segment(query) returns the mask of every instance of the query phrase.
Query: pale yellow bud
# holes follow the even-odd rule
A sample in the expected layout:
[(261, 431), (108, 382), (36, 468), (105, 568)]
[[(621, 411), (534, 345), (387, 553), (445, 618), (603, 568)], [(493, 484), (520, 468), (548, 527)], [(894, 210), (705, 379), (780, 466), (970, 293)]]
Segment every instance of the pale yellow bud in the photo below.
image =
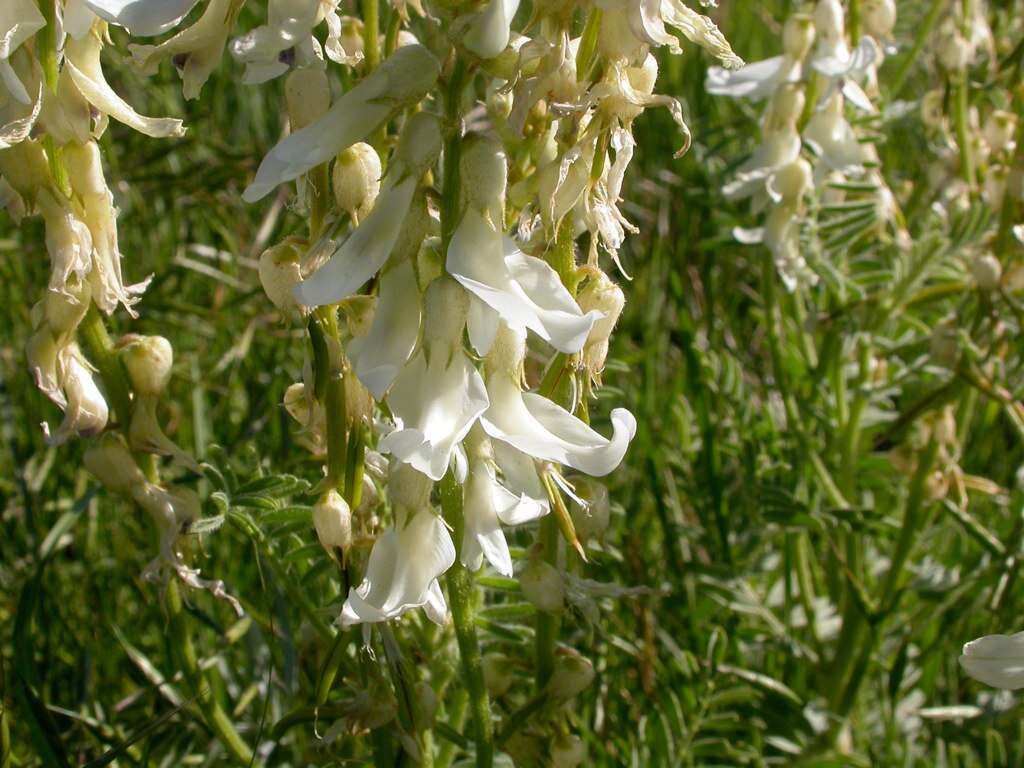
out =
[(379, 193), (382, 170), (381, 161), (376, 151), (368, 143), (360, 142), (347, 148), (338, 155), (332, 170), (332, 187), (337, 206), (357, 221), (362, 220), (370, 211)]
[(795, 61), (803, 59), (810, 50), (815, 38), (815, 29), (813, 20), (808, 14), (794, 14), (787, 19), (783, 29), (783, 46), (786, 55)]
[(119, 345), (123, 347), (122, 358), (131, 379), (134, 390), (140, 396), (159, 396), (166, 388), (170, 378), (173, 361), (173, 349), (170, 342), (162, 336), (140, 336), (132, 335), (124, 338)]
[(1002, 265), (992, 254), (984, 254), (977, 257), (971, 262), (970, 269), (976, 283), (982, 291), (992, 291), (999, 287), (1002, 275)]
[(292, 289), (302, 281), (300, 260), (304, 250), (303, 243), (296, 238), (290, 238), (264, 251), (259, 260), (258, 273), (263, 288), (270, 301), (284, 314), (303, 309), (295, 300)]
[(793, 162), (787, 164), (777, 171), (772, 182), (773, 189), (781, 196), (783, 201), (787, 203), (795, 203), (803, 196), (805, 192), (813, 187), (813, 171), (809, 163), (805, 159), (801, 158)]
[(622, 289), (601, 271), (596, 276), (590, 279), (578, 295), (578, 304), (584, 313), (595, 311), (601, 312), (603, 316), (594, 323), (588, 336), (582, 352), (582, 363), (592, 375), (600, 374), (604, 367), (608, 352), (610, 337), (624, 307), (625, 297)]
[(995, 110), (987, 118), (983, 132), (983, 136), (991, 152), (998, 153), (1012, 149), (1017, 130), (1018, 118), (1014, 113), (1002, 110)]
[(897, 13), (895, 0), (865, 0), (861, 8), (862, 22), (866, 33), (876, 39), (883, 40), (890, 38), (896, 23)]
[(313, 506), (312, 517), (319, 541), (326, 551), (333, 556), (337, 555), (339, 549), (343, 555), (352, 545), (352, 516), (349, 506), (343, 497), (335, 490), (331, 489)]

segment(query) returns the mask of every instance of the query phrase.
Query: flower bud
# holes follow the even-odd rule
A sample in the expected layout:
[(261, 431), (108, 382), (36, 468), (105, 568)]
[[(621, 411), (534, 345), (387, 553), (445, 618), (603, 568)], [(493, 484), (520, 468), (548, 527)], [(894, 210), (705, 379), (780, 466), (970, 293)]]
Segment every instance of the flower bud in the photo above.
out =
[(994, 210), (1001, 210), (1003, 202), (1007, 189), (1010, 171), (1006, 166), (998, 165), (990, 165), (986, 171), (983, 178), (982, 197), (987, 204)]
[(381, 160), (372, 146), (363, 142), (359, 142), (342, 151), (337, 157), (332, 172), (332, 188), (337, 205), (356, 222), (360, 221), (369, 213), (379, 193), (382, 170)]
[(946, 119), (944, 105), (945, 96), (942, 90), (936, 89), (925, 93), (921, 100), (920, 107), (920, 113), (921, 119), (925, 126), (932, 129), (941, 129), (944, 125)]
[(130, 495), (135, 487), (146, 484), (146, 479), (136, 463), (123, 439), (115, 433), (108, 433), (87, 448), (83, 458), (84, 467), (108, 490), (119, 495)]
[(463, 38), (463, 44), (466, 49), (483, 59), (491, 59), (499, 55), (509, 44), (511, 25), (519, 5), (519, 0), (489, 0), (487, 5), (470, 19), (467, 30)]
[(586, 507), (574, 502), (571, 507), (571, 515), (577, 535), (583, 543), (591, 540), (600, 538), (608, 527), (610, 520), (610, 505), (609, 494), (607, 486), (596, 480), (584, 477), (573, 480), (574, 489), (577, 496), (586, 503)]
[(336, 490), (332, 489), (325, 493), (313, 507), (312, 517), (319, 541), (326, 551), (333, 556), (338, 556), (343, 557), (352, 544), (352, 518), (349, 506), (342, 496)]
[(790, 83), (785, 83), (776, 90), (772, 100), (770, 110), (765, 122), (765, 131), (776, 131), (794, 128), (803, 111), (805, 103), (805, 96), (802, 88), (798, 84)]
[(991, 152), (996, 153), (1007, 151), (1013, 148), (1017, 129), (1018, 119), (1014, 113), (1002, 110), (995, 110), (987, 118), (983, 131), (983, 136)]
[(814, 25), (822, 40), (833, 43), (843, 40), (845, 33), (845, 21), (843, 8), (839, 0), (819, 0), (814, 11)]
[(781, 167), (775, 174), (772, 181), (772, 189), (780, 195), (783, 202), (791, 204), (797, 202), (807, 191), (813, 187), (813, 171), (807, 160), (800, 158)]
[(401, 509), (410, 514), (414, 514), (429, 505), (430, 494), (434, 484), (431, 479), (408, 464), (400, 462), (393, 462), (390, 468), (388, 480), (388, 496), (395, 507)]
[(123, 347), (122, 358), (130, 377), (136, 394), (140, 396), (160, 396), (165, 390), (170, 378), (173, 361), (173, 349), (170, 342), (162, 336), (145, 336), (131, 335), (124, 337), (119, 345)]
[[(496, 217), (503, 217), (504, 199), (507, 183), (507, 159), (501, 143), (491, 135), (483, 134), (474, 134), (466, 138), (461, 161), (461, 181), (467, 204), (474, 209), (487, 212)], [(499, 218), (493, 225), (501, 228), (504, 222)]]
[(330, 107), (331, 93), (326, 71), (316, 67), (294, 69), (287, 77), (285, 83), (285, 97), (292, 132), (297, 131), (309, 125), (326, 113)]
[(433, 166), (439, 155), (441, 147), (441, 122), (434, 116), (426, 112), (419, 112), (409, 117), (402, 129), (392, 160), (402, 175), (411, 174), (418, 178)]
[(520, 587), (525, 597), (537, 610), (548, 613), (559, 613), (564, 609), (565, 593), (565, 585), (562, 576), (555, 567), (539, 558), (533, 557), (519, 576)]
[(1002, 275), (1002, 265), (992, 254), (988, 253), (977, 257), (973, 260), (970, 266), (971, 273), (980, 290), (987, 291), (994, 290), (999, 287)]
[(578, 295), (578, 303), (584, 314), (594, 311), (600, 312), (604, 315), (593, 324), (582, 352), (582, 363), (592, 375), (600, 374), (604, 367), (608, 351), (610, 337), (624, 307), (625, 297), (622, 289), (602, 272), (598, 272), (597, 276), (590, 279)]
[(791, 16), (787, 19), (783, 29), (783, 46), (786, 55), (794, 61), (800, 61), (806, 56), (814, 42), (815, 30), (813, 19), (809, 15), (799, 13)]
[(296, 238), (288, 238), (282, 242), (264, 251), (260, 256), (258, 268), (259, 279), (268, 298), (281, 312), (287, 314), (293, 311), (303, 309), (295, 300), (292, 289), (302, 281), (300, 262), (303, 250), (302, 242)]
[(861, 16), (865, 32), (877, 40), (885, 40), (891, 37), (896, 22), (897, 12), (895, 0), (865, 0), (861, 8)]
[(485, 684), (491, 697), (500, 698), (509, 690), (514, 680), (511, 660), (502, 654), (494, 653), (487, 653), (482, 660), (482, 666)]
[(547, 684), (547, 692), (557, 701), (564, 702), (572, 699), (591, 685), (595, 677), (595, 671), (591, 662), (577, 652), (570, 650), (566, 650), (557, 657), (552, 675)]
[(559, 737), (551, 746), (551, 763), (554, 768), (576, 768), (582, 764), (586, 758), (587, 753), (585, 743), (576, 735), (569, 734)]
[(442, 349), (448, 349), (460, 343), (469, 312), (469, 295), (456, 281), (445, 275), (429, 283), (424, 295), (423, 336), (424, 346), (430, 351), (435, 345)]

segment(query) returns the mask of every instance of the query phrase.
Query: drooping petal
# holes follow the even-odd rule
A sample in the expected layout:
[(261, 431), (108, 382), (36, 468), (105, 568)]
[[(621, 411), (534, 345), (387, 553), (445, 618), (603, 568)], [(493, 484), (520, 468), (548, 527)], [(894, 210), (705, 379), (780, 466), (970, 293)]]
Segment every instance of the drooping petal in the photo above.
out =
[(32, 104), (31, 96), (8, 61), (14, 52), (37, 32), (45, 26), (46, 22), (34, 0), (5, 0), (0, 5), (0, 80), (14, 99), (25, 106)]
[[(475, 571), (480, 568), (484, 557), (500, 574), (511, 577), (513, 572), (511, 557), (498, 514), (498, 504), (508, 503), (507, 498), (510, 494), (499, 486), (490, 467), (484, 461), (474, 462), (469, 474), (465, 487), (464, 512), (464, 531), (460, 559), (468, 569)], [(513, 503), (518, 500), (512, 495)]]
[(343, 627), (365, 622), (378, 622), (397, 617), (411, 608), (425, 606), (429, 617), (435, 621), (443, 620), (445, 603), (436, 580), (455, 562), (455, 549), (450, 535), (444, 523), (427, 508), (415, 514), (402, 529), (391, 528), (378, 538), (371, 552), (365, 576), (359, 587), (351, 589), (344, 605), (340, 621)]
[(156, 138), (182, 136), (185, 131), (181, 120), (170, 118), (157, 118), (142, 116), (113, 91), (104, 76), (100, 60), (101, 40), (95, 31), (80, 40), (69, 39), (66, 44), (66, 64), (75, 85), (88, 102), (99, 111), (145, 135)]
[(415, 354), (396, 379), (387, 401), (396, 420), (396, 429), (381, 440), (379, 449), (409, 464), (435, 481), (440, 480), (448, 469), (457, 445), (488, 406), (487, 392), (480, 374), (460, 349), (453, 350), (450, 357), (435, 349), (428, 362), (423, 349)]
[(259, 200), (280, 184), (294, 179), (318, 165), (331, 159), (342, 150), (363, 139), (398, 110), (410, 103), (418, 102), (433, 86), (439, 74), (439, 64), (427, 49), (419, 45), (401, 47), (366, 78), (340, 98), (323, 117), (287, 137), (275, 146), (262, 161), (253, 182), (243, 193), (244, 200), (251, 203)]
[(468, 210), (453, 235), (447, 257), (447, 271), (469, 291), (497, 312), (509, 326), (524, 333), (527, 327), (560, 351), (574, 353), (581, 349), (591, 328), (598, 317), (597, 313), (584, 314), (562, 284), (556, 272), (544, 261), (524, 254), (507, 238), (493, 228), (483, 215), (474, 210)]
[(679, 0), (666, 0), (660, 5), (663, 21), (670, 26), (679, 29), (688, 40), (702, 47), (720, 60), (728, 70), (736, 70), (743, 67), (744, 61), (734, 53), (731, 46), (711, 19), (692, 10)]
[(731, 70), (720, 67), (712, 67), (708, 69), (705, 86), (708, 93), (737, 98), (761, 99), (771, 94), (777, 84), (783, 80), (788, 60), (782, 55), (747, 64), (739, 69)]
[(406, 259), (385, 271), (381, 278), (379, 295), (372, 323), (366, 336), (354, 339), (349, 346), (349, 357), (356, 375), (377, 400), (381, 400), (413, 352), (419, 334), (420, 322), (420, 295), (412, 261)]
[(158, 35), (176, 26), (189, 12), (197, 4), (198, 0), (82, 0), (86, 6), (98, 16), (109, 22), (126, 28), (133, 36), (153, 36)]
[(484, 429), (491, 437), (505, 442), (533, 457), (566, 465), (595, 477), (607, 475), (619, 465), (636, 431), (636, 421), (630, 412), (621, 408), (614, 409), (611, 414), (613, 433), (611, 439), (605, 438), (566, 410), (537, 394), (521, 392), (517, 383), (510, 378), (499, 374), (492, 376), (488, 382), (489, 407), (481, 419)]
[(982, 637), (965, 644), (959, 663), (970, 676), (993, 687), (1014, 690), (1024, 688), (1024, 631), (1011, 635), (996, 634)]

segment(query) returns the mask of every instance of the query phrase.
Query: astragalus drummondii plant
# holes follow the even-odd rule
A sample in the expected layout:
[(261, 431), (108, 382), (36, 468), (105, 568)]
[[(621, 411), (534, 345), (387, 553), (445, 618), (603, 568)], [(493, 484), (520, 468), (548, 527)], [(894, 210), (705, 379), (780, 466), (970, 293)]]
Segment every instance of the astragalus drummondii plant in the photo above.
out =
[[(144, 574), (158, 582), (173, 623), (173, 642), (203, 719), (235, 761), (248, 764), (261, 746), (236, 729), (216, 698), (205, 695), (208, 677), (194, 656), (178, 584), (209, 589), (242, 613), (246, 598), (201, 577), (183, 550), (184, 536), (229, 522), (261, 544), (267, 535), (215, 464), (199, 464), (165, 434), (160, 417), (173, 365), (172, 345), (162, 336), (108, 337), (104, 316), (144, 311), (146, 283), (125, 280), (137, 268), (118, 248), (118, 210), (104, 175), (102, 141), (110, 118), (154, 139), (181, 137), (188, 128), (177, 118), (144, 116), (120, 96), (103, 73), (114, 26), (138, 40), (128, 46), (133, 64), (148, 74), (176, 68), (185, 99), (202, 99), (206, 82), (228, 54), (243, 67), (241, 88), (283, 81), (287, 134), (265, 155), (243, 197), (247, 203), (286, 199), (307, 225), (259, 255), (259, 279), (284, 322), (306, 327), (309, 341), (304, 379), (288, 388), (284, 403), (305, 448), (322, 463), (322, 474), (279, 493), (311, 492), (316, 504), (291, 508), (322, 543), (342, 592), (331, 623), (314, 604), (308, 617), (323, 643), (320, 682), (310, 695), (327, 750), (365, 751), (342, 734), (369, 731), (376, 765), (451, 760), (455, 748), (488, 767), (499, 750), (528, 766), (551, 754), (559, 765), (581, 765), (586, 753), (564, 705), (592, 682), (592, 663), (558, 642), (567, 600), (585, 600), (589, 585), (573, 573), (587, 556), (576, 523), (592, 538), (607, 521), (606, 497), (590, 479), (616, 470), (637, 430), (627, 408), (613, 407), (608, 425), (590, 423), (592, 397), (601, 381), (611, 335), (625, 302), (617, 261), (627, 234), (639, 231), (622, 211), (623, 184), (635, 147), (633, 126), (649, 106), (667, 108), (678, 127), (680, 153), (691, 141), (679, 102), (656, 92), (659, 47), (676, 54), (692, 41), (732, 69), (742, 64), (711, 20), (678, 0), (521, 3), (514, 0), (361, 3), (356, 16), (345, 16), (339, 0), (271, 0), (254, 11), (264, 22), (248, 30), (236, 28), (244, 0), (13, 0), (0, 11), (4, 122), (0, 158), (5, 207), (16, 218), (37, 214), (43, 218), (52, 276), (33, 312), (34, 333), (27, 343), (30, 370), (39, 388), (65, 413), (61, 425), (43, 428), (54, 446), (76, 435), (89, 440), (83, 464), (104, 488), (149, 514), (158, 535), (158, 554)], [(500, 589), (521, 590), (528, 602), (513, 608), (535, 618), (533, 660), (483, 656), (478, 635), (479, 588), (474, 575), (487, 562)], [(419, 672), (410, 660), (425, 651), (416, 637), (447, 650), (411, 610), (444, 627), (453, 623), (459, 667)], [(222, 514), (204, 519), (190, 477), (205, 472)], [(532, 523), (536, 543), (513, 554), (505, 532)], [(438, 750), (432, 723), (440, 710), (450, 743)], [(488, 691), (516, 706), (496, 722)], [(521, 667), (534, 681), (497, 684)], [(403, 616), (415, 629), (395, 632)], [(344, 671), (344, 692), (331, 684)]]

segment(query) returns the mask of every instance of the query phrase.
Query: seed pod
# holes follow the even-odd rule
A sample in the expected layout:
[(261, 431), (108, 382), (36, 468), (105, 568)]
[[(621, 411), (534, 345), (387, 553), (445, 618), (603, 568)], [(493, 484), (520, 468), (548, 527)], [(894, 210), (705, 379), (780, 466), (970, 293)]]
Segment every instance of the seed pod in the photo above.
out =
[(120, 343), (123, 349), (122, 358), (130, 377), (136, 394), (140, 396), (160, 396), (165, 390), (170, 378), (173, 361), (173, 349), (170, 342), (162, 336), (146, 336), (130, 335), (123, 338)]
[(564, 609), (565, 593), (565, 586), (563, 578), (557, 569), (548, 563), (538, 558), (531, 558), (527, 566), (519, 577), (520, 588), (528, 601), (540, 611), (550, 613), (559, 613)]
[(342, 559), (352, 543), (352, 527), (351, 512), (349, 506), (342, 496), (335, 490), (331, 489), (314, 505), (312, 515), (314, 524), (320, 543), (329, 554)]
[(332, 174), (332, 188), (337, 205), (356, 221), (362, 220), (372, 208), (380, 191), (382, 171), (381, 160), (374, 148), (367, 143), (359, 142), (347, 148), (338, 155), (334, 164)]

